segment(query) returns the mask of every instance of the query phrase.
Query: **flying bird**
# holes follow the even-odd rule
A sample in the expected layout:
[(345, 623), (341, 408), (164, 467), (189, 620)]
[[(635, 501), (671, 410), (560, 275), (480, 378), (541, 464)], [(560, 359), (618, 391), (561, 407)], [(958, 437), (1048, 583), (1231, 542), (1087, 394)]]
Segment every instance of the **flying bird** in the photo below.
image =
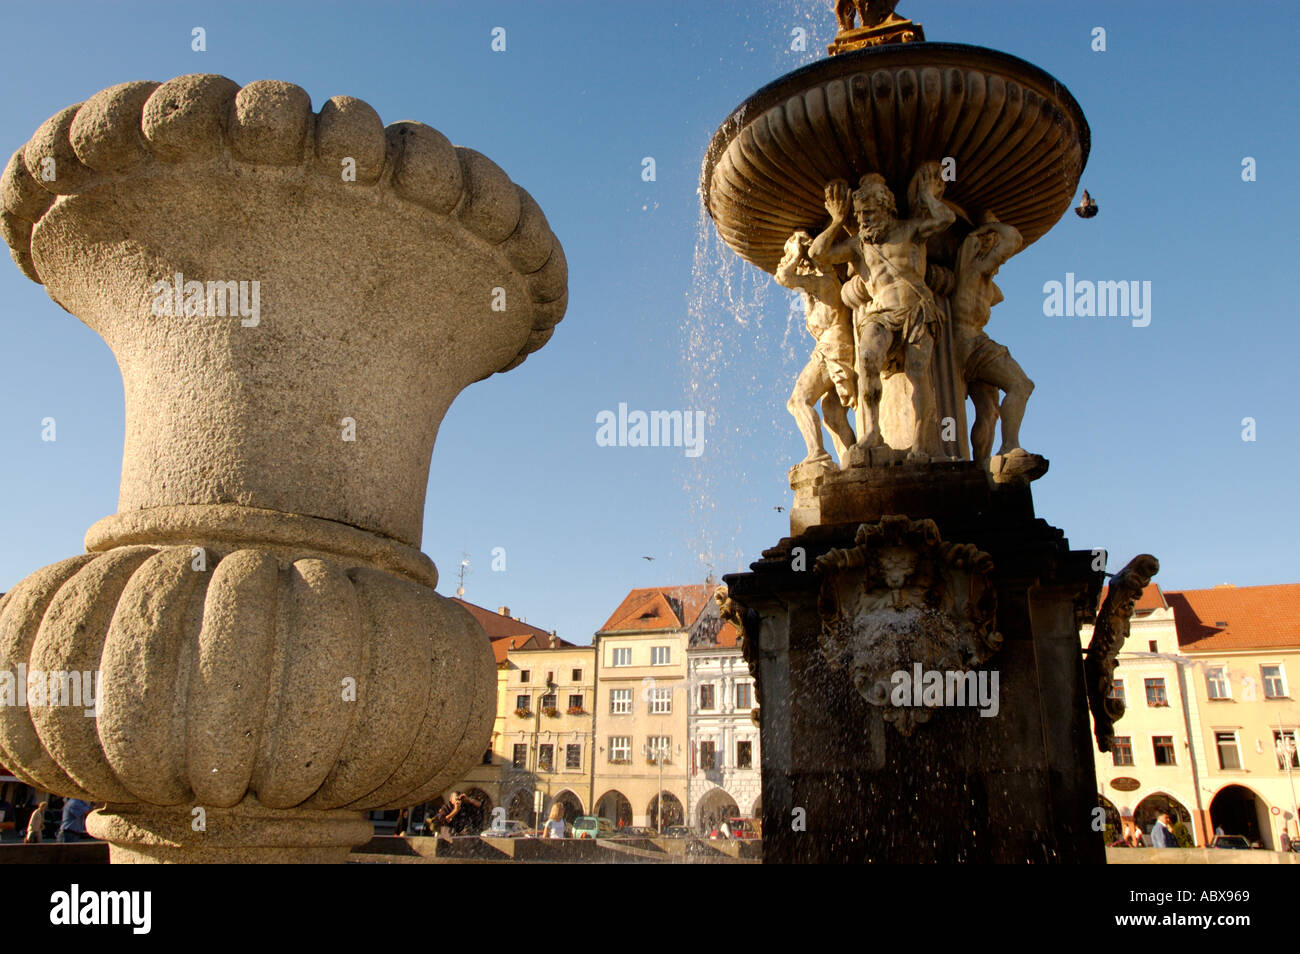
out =
[(651, 556), (643, 556), (642, 559), (653, 562), (655, 558)]
[(1087, 190), (1084, 190), (1080, 204), (1075, 209), (1076, 214), (1082, 218), (1088, 219), (1097, 215), (1099, 211), (1098, 205), (1092, 198)]
[(773, 509), (779, 513), (784, 512), (785, 508), (782, 506), (774, 506), (774, 508)]

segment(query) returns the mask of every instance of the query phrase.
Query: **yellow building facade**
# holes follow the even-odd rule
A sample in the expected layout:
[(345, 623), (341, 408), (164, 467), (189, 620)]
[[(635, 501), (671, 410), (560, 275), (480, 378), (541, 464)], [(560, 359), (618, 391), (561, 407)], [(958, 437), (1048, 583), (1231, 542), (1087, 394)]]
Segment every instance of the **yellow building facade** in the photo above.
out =
[[(1117, 691), (1123, 694), (1127, 711), (1114, 727), (1115, 751), (1095, 755), (1099, 797), (1111, 818), (1130, 813), (1147, 833), (1160, 809), (1182, 821), (1197, 845), (1208, 844), (1216, 833), (1241, 836), (1265, 849), (1280, 849), (1284, 832), (1297, 839), (1296, 802), (1300, 771), (1296, 742), (1300, 723), (1300, 707), (1292, 695), (1291, 680), (1300, 677), (1300, 584), (1250, 587), (1223, 586), (1205, 590), (1163, 591), (1153, 583), (1138, 600), (1115, 675)], [(1083, 645), (1092, 637), (1090, 627), (1083, 628)]]
[(686, 823), (687, 775), (691, 752), (687, 729), (689, 702), (687, 656), (688, 628), (708, 597), (708, 588), (704, 585), (632, 590), (595, 637), (597, 665), (596, 759), (594, 769), (595, 813), (611, 819), (615, 824), (665, 828)]

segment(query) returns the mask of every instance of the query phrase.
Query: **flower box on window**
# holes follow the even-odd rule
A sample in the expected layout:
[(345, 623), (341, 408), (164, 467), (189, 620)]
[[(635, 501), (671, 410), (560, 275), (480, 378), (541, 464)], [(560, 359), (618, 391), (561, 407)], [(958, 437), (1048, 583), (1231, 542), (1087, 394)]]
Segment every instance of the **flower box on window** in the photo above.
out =
[(522, 718), (530, 717), (532, 714), (531, 710), (527, 708), (520, 707), (515, 710), (515, 715)]
[(580, 715), (585, 714), (585, 709), (580, 706), (571, 706), (566, 709), (566, 714), (571, 715)]
[(558, 708), (552, 707), (548, 707), (542, 710), (547, 717), (554, 718), (558, 717), (559, 713)]

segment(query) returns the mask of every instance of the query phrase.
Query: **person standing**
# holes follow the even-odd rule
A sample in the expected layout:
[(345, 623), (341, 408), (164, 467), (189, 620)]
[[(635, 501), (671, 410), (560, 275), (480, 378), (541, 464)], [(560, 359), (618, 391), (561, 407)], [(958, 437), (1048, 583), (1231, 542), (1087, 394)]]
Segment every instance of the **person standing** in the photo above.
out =
[(66, 798), (63, 804), (60, 827), (57, 836), (58, 842), (76, 842), (89, 839), (85, 824), (85, 818), (93, 806), (88, 802), (73, 798)]
[(563, 805), (557, 802), (552, 805), (547, 822), (544, 827), (544, 838), (567, 838), (567, 833)]
[(1157, 820), (1152, 830), (1152, 843), (1155, 848), (1170, 848), (1177, 847), (1177, 841), (1172, 832), (1169, 815), (1162, 812), (1157, 816)]
[(48, 803), (42, 800), (34, 810), (28, 820), (27, 832), (24, 842), (30, 844), (41, 843), (44, 825), (44, 814)]

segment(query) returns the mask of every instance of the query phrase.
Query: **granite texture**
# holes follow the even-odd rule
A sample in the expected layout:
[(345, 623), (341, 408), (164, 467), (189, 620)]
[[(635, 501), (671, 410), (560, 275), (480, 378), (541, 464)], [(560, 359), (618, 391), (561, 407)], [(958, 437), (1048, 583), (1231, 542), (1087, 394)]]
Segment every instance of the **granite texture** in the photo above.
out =
[(363, 811), (417, 804), (436, 795), (478, 760), (489, 739), (495, 704), (495, 669), (483, 630), (463, 609), (435, 593), (437, 570), (420, 549), (430, 455), (442, 416), (463, 387), (518, 364), (547, 341), (567, 306), (567, 267), (562, 249), (535, 201), (488, 158), (415, 121), (384, 126), (371, 106), (351, 97), (333, 97), (314, 113), (307, 92), (290, 83), (194, 75), (111, 87), (51, 117), (11, 159), (0, 179), (0, 226), (19, 268), (109, 343), (123, 375), (127, 421), (118, 512), (89, 529), (86, 553), (30, 574), (0, 601), (0, 669), (97, 674), (95, 706), (36, 704), (0, 707), (0, 762), (38, 788), (102, 804), (87, 822), (91, 832), (112, 842), (113, 861), (339, 861), (371, 835)]

